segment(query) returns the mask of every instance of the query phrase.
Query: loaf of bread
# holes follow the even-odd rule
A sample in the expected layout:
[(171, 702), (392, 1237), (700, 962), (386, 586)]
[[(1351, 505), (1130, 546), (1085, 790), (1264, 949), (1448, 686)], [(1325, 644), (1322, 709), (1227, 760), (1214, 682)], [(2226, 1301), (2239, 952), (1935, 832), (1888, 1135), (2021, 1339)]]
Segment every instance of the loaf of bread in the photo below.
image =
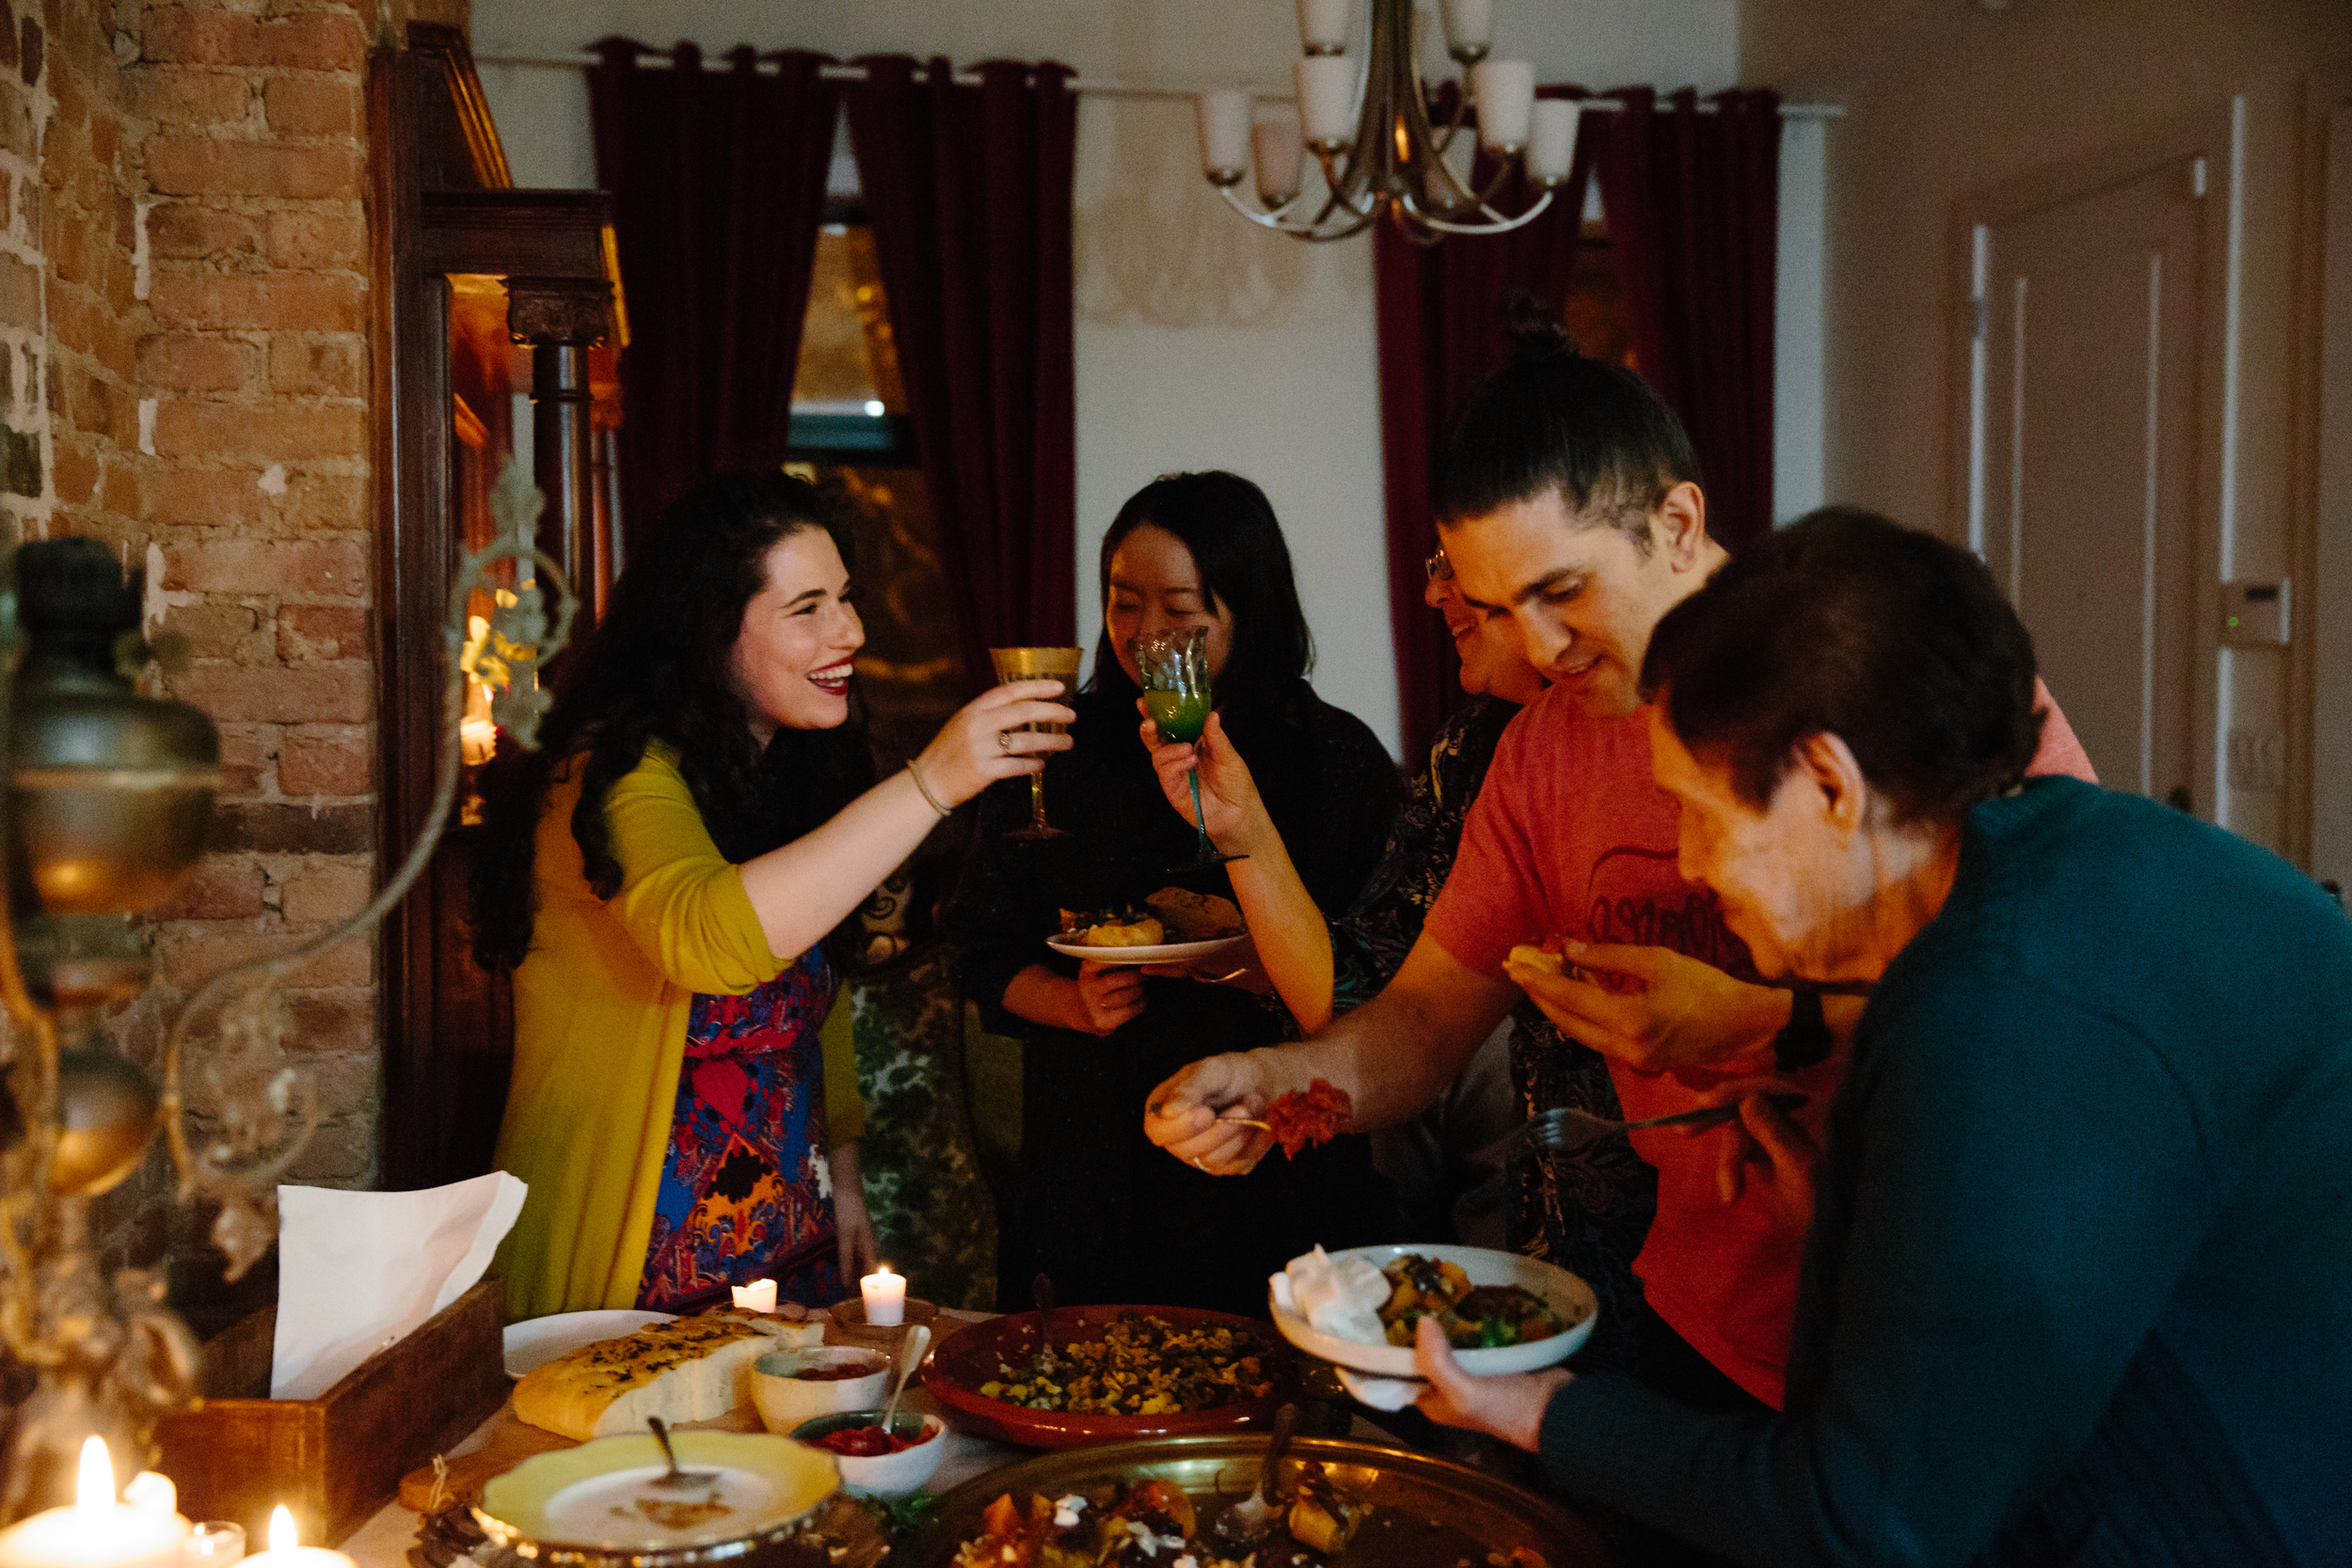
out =
[(644, 1429), (648, 1416), (672, 1423), (710, 1419), (751, 1402), (751, 1363), (784, 1341), (788, 1325), (771, 1317), (731, 1311), (714, 1311), (647, 1327), (622, 1338), (596, 1342), (536, 1367), (520, 1379), (514, 1393), (515, 1414), (526, 1422), (577, 1440)]

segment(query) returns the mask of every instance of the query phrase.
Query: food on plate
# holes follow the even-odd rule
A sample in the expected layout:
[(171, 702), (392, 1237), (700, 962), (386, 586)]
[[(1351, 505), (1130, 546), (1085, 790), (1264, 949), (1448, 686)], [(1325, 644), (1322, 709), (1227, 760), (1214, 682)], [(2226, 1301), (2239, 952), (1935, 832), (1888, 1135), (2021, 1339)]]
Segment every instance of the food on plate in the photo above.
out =
[(1204, 1531), (1193, 1499), (1180, 1488), (1158, 1478), (1053, 1498), (1035, 1493), (1023, 1499), (1003, 1494), (983, 1513), (981, 1534), (962, 1544), (954, 1560), (958, 1568), (1307, 1568), (1336, 1560), (1371, 1509), (1340, 1494), (1318, 1463), (1301, 1464), (1294, 1484), (1274, 1499), (1281, 1522), (1266, 1536), (1245, 1544), (1217, 1542)]
[(1159, 919), (1129, 909), (1083, 912), (1063, 911), (1063, 937), (1073, 944), (1107, 948), (1154, 946), (1162, 943), (1165, 932)]
[(644, 1429), (648, 1417), (658, 1416), (672, 1424), (712, 1418), (751, 1401), (751, 1363), (785, 1339), (787, 1324), (759, 1314), (722, 1309), (649, 1326), (621, 1338), (595, 1342), (534, 1368), (517, 1383), (514, 1396), (516, 1414), (526, 1422), (577, 1440)]
[(839, 1455), (865, 1458), (902, 1452), (932, 1439), (938, 1433), (927, 1423), (912, 1437), (901, 1436), (876, 1425), (842, 1429), (814, 1439), (814, 1445)]
[[(735, 1510), (720, 1501), (715, 1493), (701, 1498), (642, 1497), (635, 1499), (633, 1505), (636, 1513), (661, 1529), (676, 1532), (690, 1530), (731, 1514)], [(609, 1511), (613, 1516), (628, 1519), (629, 1511), (615, 1506)]]
[(1391, 1285), (1390, 1298), (1377, 1309), (1388, 1343), (1407, 1348), (1414, 1343), (1415, 1326), (1422, 1317), (1436, 1315), (1454, 1347), (1460, 1350), (1502, 1347), (1534, 1341), (1564, 1332), (1569, 1325), (1543, 1298), (1517, 1285), (1472, 1286), (1462, 1269), (1453, 1262), (1409, 1253), (1391, 1259), (1382, 1271)]
[(1198, 894), (1173, 886), (1164, 888), (1145, 900), (1148, 910), (1160, 920), (1168, 942), (1197, 942), (1227, 939), (1244, 934), (1246, 927), (1238, 907), (1223, 897)]
[(1192, 1412), (1267, 1397), (1274, 1386), (1262, 1363), (1259, 1344), (1248, 1334), (1216, 1323), (1183, 1329), (1145, 1313), (1120, 1313), (1108, 1322), (1100, 1339), (1072, 1341), (1054, 1348), (1050, 1360), (1038, 1350), (998, 1364), (999, 1376), (978, 1386), (981, 1397), (1028, 1408), (1077, 1414), (1141, 1416)]
[(1348, 1132), (1352, 1124), (1352, 1102), (1347, 1093), (1319, 1077), (1304, 1091), (1291, 1091), (1277, 1098), (1269, 1107), (1264, 1117), (1269, 1134), (1282, 1148), (1287, 1157), (1295, 1158), (1305, 1148), (1321, 1145)]

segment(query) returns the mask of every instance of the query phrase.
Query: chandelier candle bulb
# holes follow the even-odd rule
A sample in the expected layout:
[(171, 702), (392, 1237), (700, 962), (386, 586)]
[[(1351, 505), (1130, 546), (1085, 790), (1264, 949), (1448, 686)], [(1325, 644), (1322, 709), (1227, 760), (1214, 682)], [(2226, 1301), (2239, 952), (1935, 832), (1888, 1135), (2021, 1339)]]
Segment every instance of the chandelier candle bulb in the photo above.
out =
[(1354, 66), (1343, 55), (1312, 55), (1298, 60), (1295, 71), (1303, 130), (1307, 142), (1320, 151), (1343, 151), (1354, 138)]
[(1458, 58), (1463, 56), (1483, 57), (1491, 43), (1492, 17), (1492, 0), (1441, 0), (1440, 14), (1450, 51)]
[(1481, 143), (1492, 151), (1513, 151), (1527, 146), (1534, 100), (1534, 75), (1533, 62), (1523, 60), (1484, 60), (1471, 70), (1473, 98), (1478, 111)]
[(103, 1440), (92, 1435), (83, 1445), (73, 1504), (40, 1512), (0, 1533), (0, 1568), (181, 1568), (189, 1525), (173, 1511), (177, 1503), (152, 1485), (140, 1489), (140, 1502), (129, 1505), (117, 1500), (109, 1455)]
[(1548, 186), (1565, 182), (1571, 171), (1581, 107), (1572, 100), (1539, 99), (1533, 104), (1531, 138), (1528, 145), (1527, 170), (1532, 179)]
[(1343, 52), (1352, 0), (1297, 0), (1296, 8), (1303, 49), (1310, 55), (1337, 55)]
[(1303, 146), (1297, 121), (1287, 114), (1257, 121), (1251, 129), (1258, 188), (1262, 200), (1269, 207), (1279, 207), (1297, 195), (1302, 178)]
[(1197, 101), (1197, 121), (1203, 170), (1212, 182), (1222, 185), (1237, 182), (1249, 165), (1253, 96), (1247, 91), (1222, 90), (1202, 93)]
[(902, 1323), (906, 1289), (905, 1278), (891, 1272), (886, 1264), (882, 1264), (876, 1273), (862, 1277), (861, 1293), (866, 1323), (873, 1326), (891, 1326)]
[(777, 1304), (777, 1282), (771, 1278), (755, 1279), (746, 1285), (731, 1287), (734, 1307), (738, 1309), (760, 1313), (774, 1313)]
[(243, 1560), (253, 1568), (358, 1568), (355, 1560), (347, 1555), (324, 1548), (299, 1546), (297, 1530), (289, 1509), (282, 1504), (272, 1510), (267, 1529), (268, 1551)]

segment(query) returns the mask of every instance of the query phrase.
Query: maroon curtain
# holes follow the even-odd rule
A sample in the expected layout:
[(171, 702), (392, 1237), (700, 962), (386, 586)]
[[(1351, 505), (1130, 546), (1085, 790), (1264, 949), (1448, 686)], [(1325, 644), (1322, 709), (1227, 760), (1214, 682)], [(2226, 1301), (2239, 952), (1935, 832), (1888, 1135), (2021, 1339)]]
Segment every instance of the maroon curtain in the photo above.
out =
[(1075, 641), (1074, 412), (1072, 227), (1075, 109), (1067, 66), (998, 61), (979, 66), (979, 85), (959, 84), (947, 60), (868, 56), (866, 80), (847, 88), (850, 131), (922, 464), (954, 600), (968, 679), (990, 680), (989, 646), (1073, 644)]
[(1768, 89), (1714, 94), (1715, 113), (1702, 113), (1692, 88), (1673, 93), (1671, 111), (1660, 113), (1650, 88), (1613, 93), (1624, 106), (1615, 114), (1589, 118), (1608, 121), (1597, 167), (1609, 235), (1624, 292), (1629, 335), (1639, 369), (1682, 418), (1700, 461), (1714, 538), (1735, 552), (1761, 540), (1772, 530), (1773, 356), (1778, 203), (1779, 97)]
[(641, 66), (644, 46), (611, 37), (596, 46), (604, 58), (588, 73), (598, 181), (612, 196), (630, 338), (624, 365), (624, 421), (619, 435), (626, 556), (632, 556), (668, 501), (716, 471), (779, 465), (787, 451), (790, 403), (837, 111), (836, 87), (818, 74), (826, 57), (798, 51), (770, 56), (781, 69), (765, 75), (748, 45), (729, 52), (726, 71), (707, 71), (694, 44), (677, 45), (670, 70)]
[[(1581, 116), (1571, 176), (1541, 217), (1501, 237), (1452, 236), (1434, 245), (1418, 245), (1384, 219), (1374, 228), (1391, 616), (1399, 686), (1401, 732), (1407, 767), (1418, 767), (1439, 726), (1460, 700), (1456, 655), (1440, 621), (1423, 603), (1426, 558), (1437, 548), (1430, 501), (1436, 458), (1454, 410), (1475, 384), (1502, 362), (1507, 351), (1496, 306), (1509, 289), (1528, 287), (1554, 304), (1565, 297), (1581, 241), (1584, 192), (1599, 145), (1601, 114)], [(1522, 212), (1535, 198), (1516, 175), (1495, 204), (1505, 213)], [(1481, 189), (1493, 171), (1483, 151), (1473, 172)], [(1543, 88), (1543, 97), (1581, 97), (1582, 88)]]

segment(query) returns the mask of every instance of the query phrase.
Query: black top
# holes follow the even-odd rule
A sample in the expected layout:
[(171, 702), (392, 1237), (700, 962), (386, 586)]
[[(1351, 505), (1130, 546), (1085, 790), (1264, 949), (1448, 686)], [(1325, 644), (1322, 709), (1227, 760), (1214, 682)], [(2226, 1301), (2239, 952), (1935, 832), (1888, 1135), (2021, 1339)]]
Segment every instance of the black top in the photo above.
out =
[[(1370, 1243), (1388, 1201), (1357, 1137), (1288, 1162), (1277, 1151), (1248, 1178), (1208, 1178), (1151, 1147), (1140, 1131), (1148, 1091), (1185, 1064), (1205, 1055), (1264, 1045), (1295, 1034), (1279, 1002), (1223, 986), (1149, 978), (1144, 1013), (1105, 1038), (1040, 1026), (1004, 1012), (1001, 998), (1016, 974), (1039, 962), (1074, 978), (1079, 965), (1044, 947), (1063, 911), (1132, 904), (1170, 884), (1231, 898), (1225, 870), (1175, 874), (1196, 856), (1196, 832), (1163, 795), (1141, 738), (1132, 688), (1079, 694), (1073, 749), (1052, 759), (1045, 777), (1048, 821), (1072, 836), (1042, 842), (1013, 837), (1030, 812), (1027, 780), (1007, 781), (983, 796), (977, 838), (944, 919), (961, 989), (981, 1006), (987, 1026), (1025, 1039), (1021, 1232), (1030, 1252), (1008, 1246), (1007, 1274), (1018, 1297), (1034, 1267), (1044, 1267), (1063, 1302), (1125, 1300), (1263, 1312), (1265, 1277), (1308, 1245)], [(1381, 852), (1402, 787), (1394, 765), (1368, 727), (1299, 683), (1282, 701), (1219, 710), (1310, 892), (1327, 911), (1349, 907)]]

